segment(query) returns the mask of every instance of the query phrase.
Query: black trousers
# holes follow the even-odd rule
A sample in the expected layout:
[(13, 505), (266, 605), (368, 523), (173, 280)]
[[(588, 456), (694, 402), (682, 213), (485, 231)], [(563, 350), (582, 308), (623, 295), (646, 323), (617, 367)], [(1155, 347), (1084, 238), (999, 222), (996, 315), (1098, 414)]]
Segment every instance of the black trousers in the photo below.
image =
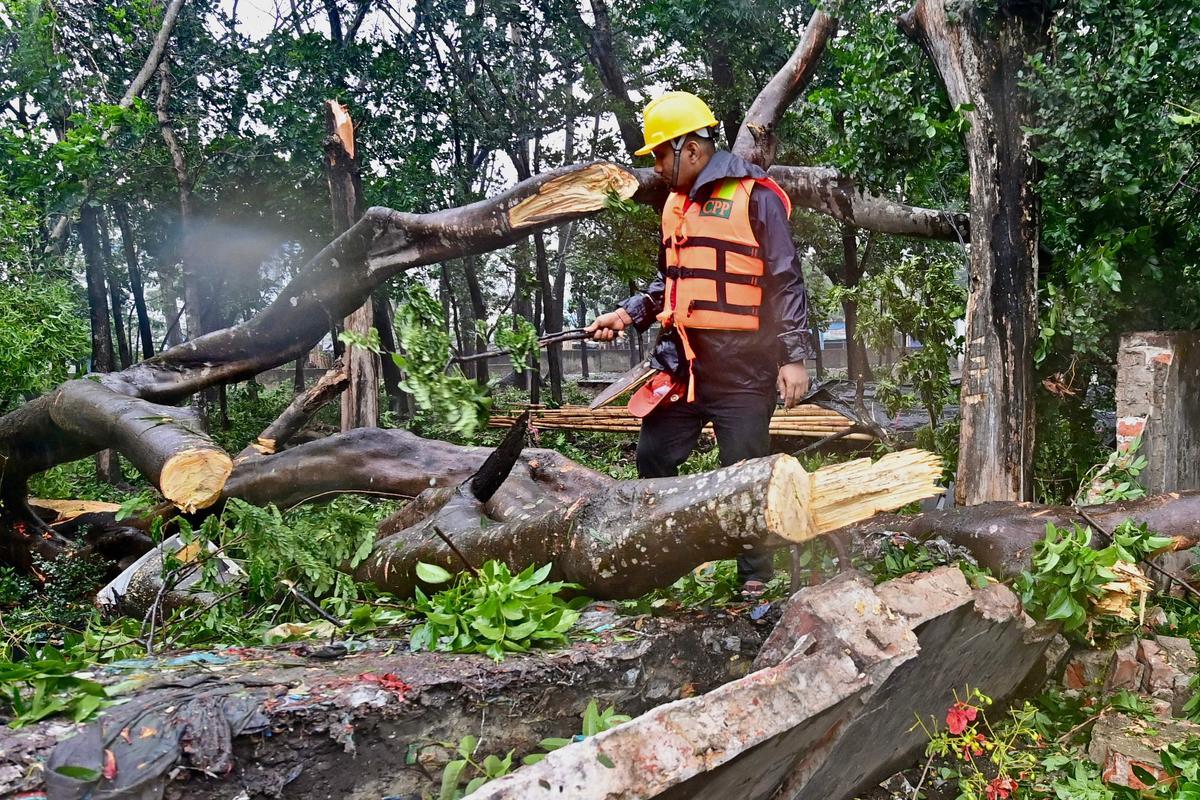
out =
[[(660, 407), (643, 419), (637, 450), (637, 469), (642, 478), (673, 477), (694, 449), (704, 425), (712, 421), (716, 436), (721, 466), (728, 466), (743, 460), (768, 455), (770, 451), (769, 424), (776, 405), (775, 390), (761, 394), (742, 392), (706, 393), (700, 385), (695, 403), (680, 402)], [(748, 552), (737, 559), (739, 577), (743, 582), (749, 580), (768, 581), (773, 574), (772, 554), (766, 550)]]

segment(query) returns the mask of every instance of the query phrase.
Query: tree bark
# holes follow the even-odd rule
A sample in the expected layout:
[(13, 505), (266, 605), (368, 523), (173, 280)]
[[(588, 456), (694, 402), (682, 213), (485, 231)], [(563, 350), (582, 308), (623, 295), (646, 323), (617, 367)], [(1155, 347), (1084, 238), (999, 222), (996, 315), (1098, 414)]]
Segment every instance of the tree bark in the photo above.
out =
[[(175, 135), (169, 105), (172, 80), (169, 67), (169, 58), (165, 55), (159, 63), (160, 88), (156, 104), (156, 112), (161, 134), (171, 156), (179, 197), (179, 248), (187, 338), (194, 340), (206, 333), (204, 322), (206, 304), (216, 306), (218, 299), (203, 290), (198, 265), (198, 251), (193, 228), (194, 218), (193, 193), (194, 179), (189, 170), (184, 152)], [(207, 428), (208, 410), (212, 393), (209, 386), (193, 395), (192, 402), (202, 428)]]
[[(96, 372), (111, 372), (115, 366), (109, 316), (109, 306), (105, 283), (105, 272), (99, 239), (98, 213), (95, 205), (85, 204), (80, 211), (79, 233), (84, 253), (91, 333), (91, 350), (92, 370)], [(106, 448), (96, 453), (95, 466), (97, 480), (114, 485), (122, 480), (119, 458), (114, 450)]]
[(965, 243), (970, 240), (970, 218), (963, 213), (904, 205), (876, 195), (865, 194), (857, 188), (852, 179), (831, 168), (774, 165), (768, 170), (769, 174), (785, 190), (795, 207), (808, 209), (862, 229), (897, 235)]
[[(842, 302), (845, 319), (845, 328), (847, 355), (847, 374), (849, 379), (857, 383), (860, 395), (865, 383), (873, 379), (866, 348), (857, 330), (858, 302), (851, 297), (845, 297)], [(842, 230), (843, 254), (843, 285), (849, 288), (856, 287), (861, 281), (863, 270), (858, 254), (856, 230), (848, 225), (843, 225)]]
[(381, 349), (380, 368), (385, 391), (389, 399), (390, 410), (396, 414), (406, 413), (406, 400), (405, 393), (399, 384), (403, 378), (401, 371), (392, 356), (398, 352), (395, 336), (391, 300), (383, 290), (377, 290), (372, 294), (373, 320), (379, 333)]
[[(482, 320), (486, 322), (487, 318), (487, 308), (478, 273), (477, 262), (476, 258), (466, 258), (463, 262), (464, 273), (466, 280), (471, 307), (472, 315), (477, 321)], [(483, 386), (489, 382), (489, 363), (485, 359), (474, 362), (474, 379)], [(486, 337), (476, 333), (476, 351), (481, 352), (487, 350), (488, 344)]]
[(1048, 3), (1001, 0), (996, 6), (972, 1), (956, 5), (951, 16), (943, 0), (920, 0), (901, 17), (900, 26), (922, 46), (934, 64), (954, 106), (970, 105), (965, 141), (970, 176), (972, 245), (970, 249), (966, 347), (961, 395), (961, 433), (956, 495), (960, 505), (993, 500), (1030, 500), (1033, 495), (1034, 396), (1033, 347), (1037, 339), (1036, 302), (1040, 208), (1034, 189), (1039, 175), (1026, 131), (1033, 123), (1029, 99), (1019, 84), (1031, 53), (1043, 47), (1052, 13)]
[(255, 440), (238, 454), (235, 463), (240, 464), (248, 460), (277, 453), (301, 430), (322, 407), (348, 388), (350, 381), (348, 372), (342, 363), (338, 362), (309, 389), (298, 394), (284, 411)]
[(818, 7), (813, 13), (797, 46), (786, 63), (759, 93), (738, 129), (732, 152), (765, 168), (774, 163), (777, 143), (774, 131), (779, 118), (810, 82), (823, 55), (829, 39), (836, 35), (838, 20)]
[(145, 299), (145, 294), (137, 255), (136, 246), (126, 207), (123, 203), (114, 203), (113, 208), (120, 230), (129, 276), (130, 286), (138, 321), (139, 341), (143, 358), (152, 358), (155, 352), (152, 330)]
[[(549, 258), (543, 235), (539, 234), (534, 236), (535, 244), (535, 258), (542, 310), (540, 327), (543, 334), (562, 330), (562, 318), (558, 300), (555, 294), (555, 281), (551, 278)], [(546, 347), (546, 358), (552, 401), (557, 404), (562, 404), (562, 385), (563, 375), (561, 353), (561, 344), (556, 343)]]
[[(997, 501), (924, 513), (916, 516), (886, 515), (838, 532), (842, 536), (854, 539), (864, 546), (891, 534), (902, 533), (924, 540), (939, 536), (953, 545), (964, 548), (983, 566), (1001, 580), (1009, 580), (1030, 569), (1032, 545), (1045, 537), (1048, 522), (1060, 528), (1086, 527), (1088, 523), (1071, 507)], [(1200, 490), (1152, 496), (1141, 500), (1086, 507), (1086, 513), (1109, 531), (1127, 520), (1146, 525), (1151, 530), (1175, 540), (1169, 550), (1184, 550), (1200, 545)], [(1101, 548), (1107, 544), (1102, 537), (1093, 535), (1093, 544)]]
[(107, 282), (113, 321), (113, 332), (121, 368), (126, 368), (132, 364), (131, 349), (125, 326), (123, 310), (124, 302), (121, 290), (121, 285), (112, 256), (112, 246), (108, 225), (103, 211), (98, 208), (96, 218)]
[[(780, 455), (746, 461), (711, 473), (671, 478), (600, 482), (599, 490), (584, 491), (574, 480), (560, 482), (575, 499), (565, 506), (548, 493), (537, 493), (535, 501), (515, 506), (502, 495), (481, 498), (469, 490), (469, 479), (455, 489), (430, 489), (413, 504), (429, 516), (379, 541), (372, 556), (359, 567), (355, 577), (404, 596), (417, 585), (416, 563), (437, 564), (455, 573), (494, 558), (520, 570), (526, 565), (552, 563), (554, 578), (580, 583), (591, 597), (632, 598), (672, 582), (702, 562), (741, 555), (748, 547), (804, 541), (887, 508), (896, 508), (916, 498), (937, 494), (938, 458), (918, 450), (892, 454), (872, 463), (869, 458), (829, 467), (809, 475), (792, 456)], [(548, 467), (527, 461), (544, 476)], [(402, 520), (411, 521), (414, 512), (405, 511)]]
[(99, 382), (80, 380), (64, 384), (48, 413), (59, 428), (79, 442), (113, 447), (130, 459), (136, 468), (161, 490), (165, 498), (187, 513), (209, 506), (216, 502), (232, 469), (230, 458), (200, 431), (196, 414), (189, 409), (160, 405), (119, 393)]
[[(325, 169), (330, 192), (334, 237), (341, 235), (362, 216), (362, 192), (353, 125), (345, 108), (335, 101), (330, 100), (325, 103)], [(379, 357), (371, 350), (351, 344), (346, 347), (343, 358), (347, 366), (350, 385), (342, 395), (341, 410), (341, 428), (343, 432), (357, 427), (374, 427), (378, 425), (378, 404), (380, 377)], [(374, 326), (373, 303), (369, 300), (344, 319), (344, 330), (365, 337)], [(336, 4), (328, 3), (331, 25), (336, 16)]]
[(109, 306), (105, 283), (105, 273), (99, 238), (99, 230), (96, 207), (87, 203), (81, 208), (79, 225), (81, 245), (84, 253), (91, 333), (91, 348), (92, 370), (98, 372), (110, 372), (115, 368), (109, 316)]
[(193, 194), (193, 178), (189, 171), (184, 152), (175, 135), (169, 105), (172, 81), (168, 61), (164, 58), (159, 66), (160, 88), (156, 104), (156, 111), (161, 133), (171, 156), (179, 197), (180, 261), (182, 265), (182, 278), (188, 339), (195, 339), (203, 334), (202, 314), (204, 303), (215, 299), (203, 297), (197, 266), (194, 237), (191, 229), (194, 215)]

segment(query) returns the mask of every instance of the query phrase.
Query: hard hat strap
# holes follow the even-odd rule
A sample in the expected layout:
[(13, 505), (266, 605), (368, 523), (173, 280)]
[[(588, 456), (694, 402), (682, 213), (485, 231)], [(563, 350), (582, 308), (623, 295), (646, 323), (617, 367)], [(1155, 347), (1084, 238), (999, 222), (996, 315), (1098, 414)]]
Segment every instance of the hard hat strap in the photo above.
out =
[(686, 141), (687, 134), (675, 138), (672, 142), (672, 146), (674, 154), (674, 158), (673, 173), (671, 183), (671, 189), (674, 190), (677, 185), (680, 167), (680, 162), (682, 149)]

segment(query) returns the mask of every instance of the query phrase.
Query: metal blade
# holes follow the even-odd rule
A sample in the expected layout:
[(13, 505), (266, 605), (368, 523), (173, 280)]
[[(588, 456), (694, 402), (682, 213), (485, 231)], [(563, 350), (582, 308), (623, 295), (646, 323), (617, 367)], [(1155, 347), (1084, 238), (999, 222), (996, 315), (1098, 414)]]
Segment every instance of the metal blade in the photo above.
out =
[(625, 392), (635, 389), (651, 377), (657, 370), (649, 366), (649, 360), (640, 363), (625, 373), (601, 392), (592, 402), (589, 406), (589, 410), (595, 410), (610, 403)]

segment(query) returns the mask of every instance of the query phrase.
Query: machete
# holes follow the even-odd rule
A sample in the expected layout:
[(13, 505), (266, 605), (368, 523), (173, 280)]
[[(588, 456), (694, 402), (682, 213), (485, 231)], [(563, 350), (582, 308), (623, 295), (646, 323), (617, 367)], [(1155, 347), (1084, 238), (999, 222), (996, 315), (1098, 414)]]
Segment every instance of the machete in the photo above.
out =
[(636, 389), (658, 371), (649, 365), (649, 360), (645, 360), (629, 370), (597, 395), (589, 406), (589, 410), (595, 410), (610, 403), (618, 397), (627, 392)]

